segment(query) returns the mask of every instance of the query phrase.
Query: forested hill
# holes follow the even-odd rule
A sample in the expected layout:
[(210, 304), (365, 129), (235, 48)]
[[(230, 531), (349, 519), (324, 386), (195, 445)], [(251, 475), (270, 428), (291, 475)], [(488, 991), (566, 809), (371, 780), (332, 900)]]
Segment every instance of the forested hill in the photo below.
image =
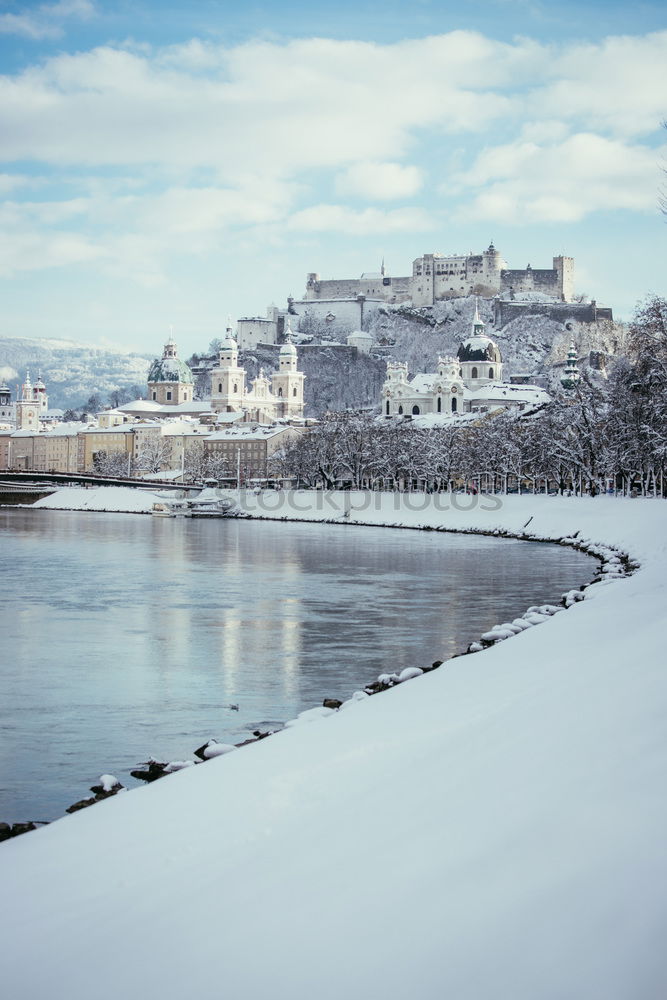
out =
[(50, 407), (66, 409), (78, 407), (93, 395), (98, 395), (105, 403), (110, 392), (119, 388), (129, 390), (138, 387), (145, 393), (146, 377), (152, 355), (146, 354), (127, 354), (66, 340), (0, 337), (0, 380), (6, 381), (13, 391), (16, 384), (22, 382), (27, 368), (35, 379), (40, 369), (46, 382)]

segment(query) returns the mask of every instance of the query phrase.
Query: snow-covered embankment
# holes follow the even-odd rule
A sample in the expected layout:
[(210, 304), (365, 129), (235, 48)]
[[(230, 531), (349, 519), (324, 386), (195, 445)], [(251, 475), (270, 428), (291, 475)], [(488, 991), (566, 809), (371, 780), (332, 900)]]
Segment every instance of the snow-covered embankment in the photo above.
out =
[[(301, 725), (127, 795), (121, 795), (1, 847), (0, 868), (6, 910), (3, 978), (7, 991), (33, 1000), (64, 990), (70, 999), (158, 996), (163, 1000), (199, 995), (350, 998), (466, 998), (652, 1000), (664, 995), (665, 965), (661, 945), (666, 913), (665, 809), (667, 680), (663, 665), (667, 507), (662, 501), (512, 497), (497, 510), (437, 511), (432, 500), (419, 512), (388, 496), (374, 508), (355, 513), (353, 494), (343, 520), (521, 533), (525, 526), (538, 538), (579, 537), (626, 552), (642, 565), (634, 575), (590, 587), (586, 600), (474, 656), (462, 657), (379, 696), (355, 701), (313, 725)], [(332, 516), (313, 508), (271, 516)]]

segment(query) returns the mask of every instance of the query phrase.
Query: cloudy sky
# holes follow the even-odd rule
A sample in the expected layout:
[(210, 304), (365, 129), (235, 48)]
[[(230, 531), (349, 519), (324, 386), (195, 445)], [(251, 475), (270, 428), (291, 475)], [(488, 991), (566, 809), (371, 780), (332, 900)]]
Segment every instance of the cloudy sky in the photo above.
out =
[(409, 274), (413, 259), (425, 252), (480, 252), (492, 239), (512, 267), (550, 267), (553, 254), (575, 256), (577, 290), (627, 316), (647, 292), (665, 293), (666, 218), (658, 209), (667, 149), (667, 17), (662, 3), (478, 0), (358, 0), (249, 2), (242, 12), (229, 0), (186, 3), (169, 0), (59, 0), (42, 3), (0, 0), (0, 290), (0, 335), (60, 337), (156, 352), (172, 324), (183, 355), (206, 345), (233, 317), (256, 315), (304, 291), (306, 271), (318, 271), (323, 278), (356, 276), (385, 262), (390, 274)]

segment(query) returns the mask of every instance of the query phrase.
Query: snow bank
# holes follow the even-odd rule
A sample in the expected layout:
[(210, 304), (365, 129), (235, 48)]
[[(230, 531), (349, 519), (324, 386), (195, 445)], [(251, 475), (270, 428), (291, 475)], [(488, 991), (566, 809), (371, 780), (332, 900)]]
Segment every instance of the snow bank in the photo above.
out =
[[(473, 655), (460, 657), (379, 695), (351, 700), (352, 710), (315, 713), (303, 724), (125, 795), (115, 797), (0, 847), (0, 872), (5, 910), (3, 984), (6, 993), (34, 1000), (63, 992), (71, 1000), (203, 996), (340, 999), (497, 1000), (657, 1000), (664, 995), (666, 964), (662, 946), (667, 907), (666, 775), (667, 673), (663, 666), (667, 505), (660, 501), (514, 497), (493, 511), (437, 511), (432, 503), (419, 512), (395, 508), (391, 496), (376, 510), (349, 513), (345, 525), (359, 518), (469, 530), (523, 531), (525, 524), (537, 537), (573, 537), (628, 553), (643, 564), (633, 576), (606, 578), (560, 614), (536, 609), (544, 621)], [(99, 955), (121, 956), (100, 969)], [(312, 505), (299, 516), (321, 516)]]
[(165, 499), (158, 494), (137, 488), (101, 486), (91, 488), (67, 487), (37, 501), (31, 506), (36, 508), (106, 512), (151, 513), (154, 504)]

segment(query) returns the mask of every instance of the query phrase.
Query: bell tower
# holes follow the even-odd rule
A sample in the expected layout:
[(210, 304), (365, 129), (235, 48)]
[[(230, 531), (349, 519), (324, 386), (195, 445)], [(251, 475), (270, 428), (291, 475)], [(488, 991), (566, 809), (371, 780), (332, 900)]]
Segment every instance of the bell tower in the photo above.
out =
[[(41, 410), (41, 395), (37, 385), (33, 387), (28, 370), (21, 391), (20, 397), (15, 404), (16, 412), (16, 430), (22, 430), (39, 431), (39, 418)], [(38, 378), (38, 384), (42, 381)]]
[(292, 341), (292, 331), (288, 320), (285, 336), (285, 341), (280, 349), (279, 360), (279, 371), (272, 376), (271, 383), (271, 389), (277, 405), (277, 415), (284, 417), (302, 417), (304, 408), (304, 374), (297, 369), (297, 350)]
[(238, 365), (238, 344), (232, 335), (231, 328), (227, 328), (226, 335), (220, 346), (218, 363), (211, 373), (211, 404), (213, 412), (235, 412), (243, 409), (246, 392), (246, 370)]

